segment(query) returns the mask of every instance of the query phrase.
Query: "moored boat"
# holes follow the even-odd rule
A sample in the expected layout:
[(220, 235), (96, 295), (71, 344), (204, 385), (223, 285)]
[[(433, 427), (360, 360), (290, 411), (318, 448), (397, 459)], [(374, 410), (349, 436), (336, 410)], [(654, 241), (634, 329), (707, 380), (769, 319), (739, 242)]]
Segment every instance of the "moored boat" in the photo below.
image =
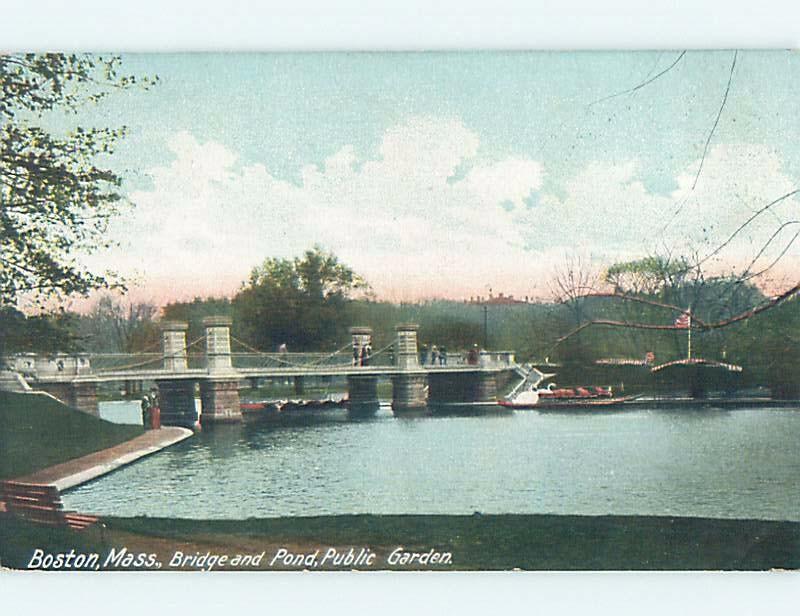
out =
[(240, 405), (243, 418), (248, 423), (264, 422), (269, 423), (282, 423), (300, 420), (331, 417), (341, 413), (346, 407), (346, 400), (329, 397), (321, 400), (285, 400), (244, 403)]
[(635, 400), (638, 396), (615, 396), (611, 387), (591, 386), (582, 386), (571, 388), (559, 388), (552, 382), (545, 387), (539, 387), (544, 380), (554, 377), (556, 374), (545, 374), (532, 367), (521, 383), (504, 399), (498, 401), (498, 405), (508, 408), (523, 410), (590, 409), (598, 407), (605, 408), (616, 406)]

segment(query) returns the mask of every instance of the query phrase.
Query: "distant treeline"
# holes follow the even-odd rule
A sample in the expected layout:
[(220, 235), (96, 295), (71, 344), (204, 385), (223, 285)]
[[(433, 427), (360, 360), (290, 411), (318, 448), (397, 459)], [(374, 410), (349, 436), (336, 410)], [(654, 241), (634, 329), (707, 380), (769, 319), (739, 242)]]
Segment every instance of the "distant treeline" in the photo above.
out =
[[(419, 325), (419, 345), (464, 349), (476, 344), (492, 350), (515, 350), (518, 360), (561, 362), (572, 374), (593, 373), (597, 360), (649, 360), (651, 366), (687, 357), (687, 329), (649, 329), (630, 325), (672, 326), (691, 307), (695, 328), (691, 336), (694, 356), (743, 366), (740, 385), (763, 385), (796, 391), (800, 367), (800, 301), (797, 297), (735, 324), (715, 329), (704, 329), (701, 324), (718, 322), (765, 302), (767, 298), (750, 282), (732, 278), (687, 279), (682, 263), (648, 259), (615, 265), (606, 272), (605, 285), (613, 285), (615, 296), (585, 296), (567, 291), (559, 302), (522, 304), (472, 303), (445, 300), (403, 304), (375, 300), (365, 282), (331, 254), (316, 248), (293, 260), (269, 259), (253, 270), (250, 278), (233, 298), (200, 298), (159, 307), (103, 298), (88, 315), (67, 312), (29, 317), (9, 307), (0, 311), (0, 351), (77, 351), (137, 353), (160, 350), (158, 319), (179, 320), (189, 322), (188, 341), (197, 343), (203, 337), (202, 318), (213, 315), (226, 315), (232, 318), (233, 351), (275, 351), (284, 343), (290, 351), (332, 351), (347, 344), (349, 326), (372, 326), (374, 350), (391, 344), (397, 324), (411, 322)], [(618, 325), (581, 326), (597, 320)]]

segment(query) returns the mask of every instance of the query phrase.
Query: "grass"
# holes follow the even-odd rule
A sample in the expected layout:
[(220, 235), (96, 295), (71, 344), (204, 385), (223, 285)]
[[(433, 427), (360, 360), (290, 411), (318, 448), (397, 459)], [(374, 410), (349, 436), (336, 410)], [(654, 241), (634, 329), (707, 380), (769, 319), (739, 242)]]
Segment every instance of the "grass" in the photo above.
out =
[(0, 479), (7, 479), (20, 476), (124, 442), (143, 433), (143, 429), (139, 426), (114, 424), (73, 409), (49, 397), (42, 395), (0, 392)]
[(459, 516), (443, 515), (363, 515), (265, 519), (250, 519), (241, 521), (128, 518), (110, 521), (110, 528), (188, 540), (199, 535), (245, 535), (258, 544), (259, 537), (275, 543), (308, 543), (324, 545), (404, 546), (408, 548), (445, 550), (453, 553), (455, 568), (472, 569), (578, 570), (677, 569), (733, 569), (754, 570), (800, 567), (800, 524), (791, 522), (638, 516), (508, 515)]
[(130, 551), (155, 552), (166, 565), (175, 551), (225, 554), (266, 552), (268, 561), (282, 545), (301, 552), (331, 547), (369, 547), (380, 555), (374, 569), (401, 568), (388, 566), (386, 556), (398, 546), (417, 551), (437, 550), (451, 552), (453, 563), (445, 569), (476, 570), (741, 570), (800, 569), (800, 523), (771, 521), (629, 516), (482, 515), (464, 516), (422, 515), (354, 515), (240, 520), (200, 520), (153, 518), (104, 518), (106, 529), (95, 527), (83, 532), (37, 527), (13, 518), (0, 519), (0, 558), (5, 566), (24, 568), (36, 546), (51, 552), (64, 552), (74, 547), (78, 551), (106, 554), (112, 548), (125, 546)]

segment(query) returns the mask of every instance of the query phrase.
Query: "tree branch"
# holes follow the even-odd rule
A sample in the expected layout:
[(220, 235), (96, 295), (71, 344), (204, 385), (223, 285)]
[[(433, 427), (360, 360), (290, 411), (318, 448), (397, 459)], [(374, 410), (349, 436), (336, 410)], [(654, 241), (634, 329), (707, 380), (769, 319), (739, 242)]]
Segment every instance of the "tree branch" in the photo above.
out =
[(718, 124), (726, 103), (730, 89), (738, 54), (738, 49), (734, 54), (726, 89), (715, 120), (707, 138), (705, 144), (704, 149), (698, 169), (691, 189), (694, 190), (697, 184), (709, 147), (710, 143)]
[(631, 94), (639, 90), (653, 82), (667, 73), (679, 63), (686, 53), (684, 49), (678, 56), (669, 66), (657, 74), (650, 78), (629, 89), (610, 95), (592, 102), (587, 106), (589, 107), (626, 94)]

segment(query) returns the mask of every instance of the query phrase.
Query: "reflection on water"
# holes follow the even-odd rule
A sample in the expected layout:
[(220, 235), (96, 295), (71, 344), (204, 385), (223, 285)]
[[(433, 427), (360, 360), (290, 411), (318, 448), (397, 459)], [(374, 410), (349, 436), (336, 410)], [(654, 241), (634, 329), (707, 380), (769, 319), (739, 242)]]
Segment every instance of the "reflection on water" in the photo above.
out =
[[(800, 412), (791, 409), (693, 410), (631, 410), (596, 413), (540, 413), (533, 411), (471, 417), (394, 418), (386, 407), (372, 419), (355, 422), (334, 420), (284, 427), (249, 425), (220, 426), (64, 495), (67, 507), (103, 514), (219, 518), (356, 513), (534, 513), (683, 515), (800, 520)], [(104, 404), (101, 414), (138, 414), (138, 405)]]

